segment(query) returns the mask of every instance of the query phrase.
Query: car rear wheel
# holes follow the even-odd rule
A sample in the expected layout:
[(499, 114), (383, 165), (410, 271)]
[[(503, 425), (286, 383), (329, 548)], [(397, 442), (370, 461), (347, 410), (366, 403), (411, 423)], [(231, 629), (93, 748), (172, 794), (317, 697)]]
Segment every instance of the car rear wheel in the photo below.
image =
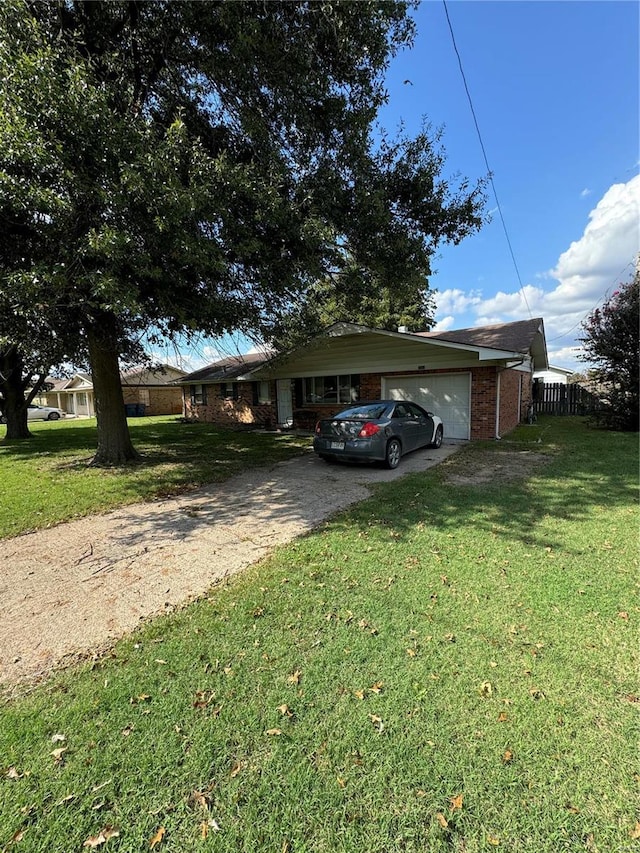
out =
[(393, 469), (397, 468), (401, 457), (401, 446), (399, 440), (394, 438), (389, 441), (386, 448), (385, 465), (388, 469)]
[(436, 430), (436, 433), (431, 446), (435, 448), (441, 447), (443, 439), (443, 429), (441, 425), (439, 425)]
[(59, 413), (55, 412), (50, 412), (47, 419), (50, 420), (58, 420), (60, 417)]

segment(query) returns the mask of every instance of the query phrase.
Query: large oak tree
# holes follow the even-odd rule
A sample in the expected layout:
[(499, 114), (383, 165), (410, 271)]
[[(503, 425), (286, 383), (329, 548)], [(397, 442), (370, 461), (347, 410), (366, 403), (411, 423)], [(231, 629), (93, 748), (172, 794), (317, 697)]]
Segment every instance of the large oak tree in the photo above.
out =
[(12, 249), (2, 259), (0, 287), (17, 309), (64, 317), (64, 335), (88, 352), (94, 383), (98, 421), (97, 464), (118, 464), (135, 457), (124, 414), (118, 367), (119, 354), (146, 330), (168, 336), (198, 332), (217, 335), (232, 330), (270, 333), (277, 312), (285, 312), (310, 285), (355, 263), (391, 291), (430, 273), (429, 262), (440, 240), (458, 241), (481, 225), (482, 186), (462, 183), (453, 190), (441, 176), (443, 160), (426, 135), (392, 140), (379, 137), (374, 120), (386, 97), (382, 76), (396, 51), (411, 44), (413, 27), (406, 3), (375, 0), (368, 2), (174, 2), (170, 0), (107, 2), (5, 0), (0, 6), (0, 217), (3, 243)]

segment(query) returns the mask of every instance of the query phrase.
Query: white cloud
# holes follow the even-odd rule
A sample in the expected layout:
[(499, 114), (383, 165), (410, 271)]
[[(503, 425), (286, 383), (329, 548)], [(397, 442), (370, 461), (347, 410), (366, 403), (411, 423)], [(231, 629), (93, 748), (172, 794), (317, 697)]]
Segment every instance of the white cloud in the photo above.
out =
[(634, 260), (640, 250), (640, 175), (625, 184), (614, 184), (589, 215), (589, 221), (581, 238), (573, 242), (560, 257), (556, 266), (551, 273), (561, 284), (549, 294), (548, 304), (554, 308), (579, 302), (588, 310), (603, 297), (623, 268)]
[[(618, 283), (629, 280), (640, 250), (640, 175), (626, 182), (612, 185), (589, 214), (589, 220), (581, 237), (573, 242), (560, 256), (555, 267), (536, 277), (536, 286), (529, 284), (511, 293), (500, 291), (484, 300), (480, 291), (449, 290), (437, 295), (438, 316), (444, 313), (448, 328), (470, 325), (485, 325), (538, 316), (544, 319), (550, 361), (557, 365), (582, 370), (586, 366), (577, 360), (581, 323), (590, 312), (607, 298)], [(454, 317), (467, 312), (473, 313), (472, 322), (466, 317), (460, 322)]]
[(481, 291), (472, 291), (466, 292), (458, 288), (447, 290), (437, 293), (436, 298), (438, 314), (453, 314), (466, 312), (468, 309), (481, 303)]
[(455, 318), (451, 315), (445, 317), (440, 320), (433, 326), (432, 331), (437, 332), (442, 332), (447, 331), (455, 327)]
[(587, 196), (591, 195), (592, 191), (588, 188), (584, 188), (579, 195), (583, 198), (587, 197)]

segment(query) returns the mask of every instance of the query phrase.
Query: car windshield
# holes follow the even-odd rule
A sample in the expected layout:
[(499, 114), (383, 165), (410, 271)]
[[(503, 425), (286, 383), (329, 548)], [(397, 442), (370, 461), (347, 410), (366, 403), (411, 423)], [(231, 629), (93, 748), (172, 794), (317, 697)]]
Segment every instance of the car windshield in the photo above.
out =
[(338, 419), (344, 419), (373, 420), (380, 419), (387, 408), (387, 404), (378, 404), (361, 405), (352, 407), (339, 413), (336, 417)]

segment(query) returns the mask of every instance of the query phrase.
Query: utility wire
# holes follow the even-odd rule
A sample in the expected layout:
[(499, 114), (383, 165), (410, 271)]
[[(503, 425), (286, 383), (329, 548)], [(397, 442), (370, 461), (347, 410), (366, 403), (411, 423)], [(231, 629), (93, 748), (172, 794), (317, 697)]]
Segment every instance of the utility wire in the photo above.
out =
[(521, 293), (528, 311), (530, 319), (532, 319), (532, 313), (528, 302), (515, 256), (498, 196), (493, 178), (493, 174), (489, 164), (488, 159), (465, 74), (462, 63), (461, 57), (457, 46), (449, 14), (446, 0), (442, 0), (455, 53), (457, 57), (460, 70), (471, 112), (490, 181), (506, 240), (519, 284)]

